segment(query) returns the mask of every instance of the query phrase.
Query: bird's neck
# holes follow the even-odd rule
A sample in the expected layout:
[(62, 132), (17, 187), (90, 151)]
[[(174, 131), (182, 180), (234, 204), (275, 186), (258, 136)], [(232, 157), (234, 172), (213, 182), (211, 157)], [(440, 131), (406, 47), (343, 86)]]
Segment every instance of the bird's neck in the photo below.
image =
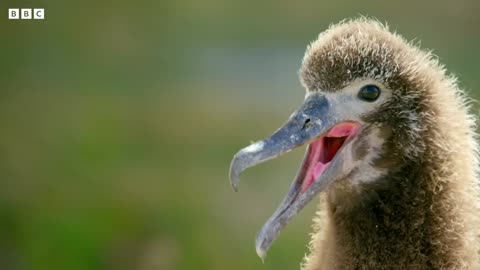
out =
[[(390, 184), (366, 188), (353, 199), (348, 202), (339, 203), (343, 198), (331, 193), (323, 197), (323, 214), (321, 228), (314, 241), (308, 269), (427, 269), (470, 269), (476, 263), (477, 251), (475, 247), (468, 247), (470, 238), (475, 237), (468, 227), (464, 227), (467, 218), (457, 211), (465, 209), (460, 200), (463, 191), (447, 180), (434, 179), (438, 174), (427, 173), (426, 168), (431, 164), (407, 165), (401, 170), (380, 180)], [(444, 177), (455, 176), (448, 172), (443, 172)]]

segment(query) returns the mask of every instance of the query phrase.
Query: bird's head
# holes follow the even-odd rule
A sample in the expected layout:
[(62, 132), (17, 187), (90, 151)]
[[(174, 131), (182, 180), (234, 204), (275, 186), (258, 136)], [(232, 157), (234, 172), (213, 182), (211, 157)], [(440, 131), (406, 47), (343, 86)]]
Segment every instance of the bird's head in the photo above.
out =
[(306, 90), (305, 102), (290, 117), (286, 123), (269, 138), (255, 143), (241, 150), (235, 155), (230, 167), (230, 177), (233, 187), (237, 189), (240, 173), (245, 169), (274, 158), (302, 145), (308, 144), (304, 160), (289, 191), (282, 203), (257, 236), (256, 248), (259, 256), (264, 257), (266, 252), (281, 230), (296, 214), (321, 191), (332, 192), (339, 199), (358, 193), (391, 171), (399, 168), (408, 161), (421, 156), (425, 149), (424, 134), (428, 126), (426, 119), (435, 113), (428, 105), (430, 90), (444, 71), (430, 55), (409, 44), (396, 34), (390, 33), (386, 27), (375, 21), (360, 19), (332, 26), (308, 47), (300, 71), (300, 79)]

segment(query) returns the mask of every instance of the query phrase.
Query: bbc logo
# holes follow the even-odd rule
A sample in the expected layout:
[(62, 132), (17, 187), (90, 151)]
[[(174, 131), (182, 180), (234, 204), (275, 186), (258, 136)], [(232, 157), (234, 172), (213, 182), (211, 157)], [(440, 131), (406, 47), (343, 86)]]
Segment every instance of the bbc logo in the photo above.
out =
[(44, 9), (27, 9), (21, 8), (23, 9), (9, 9), (8, 12), (8, 18), (11, 19), (39, 19), (43, 20), (45, 16), (45, 14)]

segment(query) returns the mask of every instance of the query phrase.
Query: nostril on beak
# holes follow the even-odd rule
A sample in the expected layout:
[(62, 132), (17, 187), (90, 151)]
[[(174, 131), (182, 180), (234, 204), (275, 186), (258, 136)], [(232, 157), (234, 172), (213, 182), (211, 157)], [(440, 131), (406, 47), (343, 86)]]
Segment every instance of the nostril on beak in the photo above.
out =
[(311, 122), (310, 118), (307, 118), (305, 121), (304, 125), (302, 126), (302, 130), (303, 130), (309, 127), (310, 125), (310, 120)]

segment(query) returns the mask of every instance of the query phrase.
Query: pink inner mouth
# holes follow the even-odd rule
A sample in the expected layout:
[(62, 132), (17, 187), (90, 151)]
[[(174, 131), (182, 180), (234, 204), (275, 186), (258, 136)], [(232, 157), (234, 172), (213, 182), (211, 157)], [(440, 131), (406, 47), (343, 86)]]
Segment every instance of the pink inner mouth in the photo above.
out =
[(327, 168), (337, 153), (348, 138), (353, 136), (358, 132), (360, 125), (356, 123), (348, 122), (344, 122), (335, 126), (326, 133), (309, 145), (309, 149), (306, 156), (301, 173), (298, 177), (302, 180), (301, 192), (306, 191)]

